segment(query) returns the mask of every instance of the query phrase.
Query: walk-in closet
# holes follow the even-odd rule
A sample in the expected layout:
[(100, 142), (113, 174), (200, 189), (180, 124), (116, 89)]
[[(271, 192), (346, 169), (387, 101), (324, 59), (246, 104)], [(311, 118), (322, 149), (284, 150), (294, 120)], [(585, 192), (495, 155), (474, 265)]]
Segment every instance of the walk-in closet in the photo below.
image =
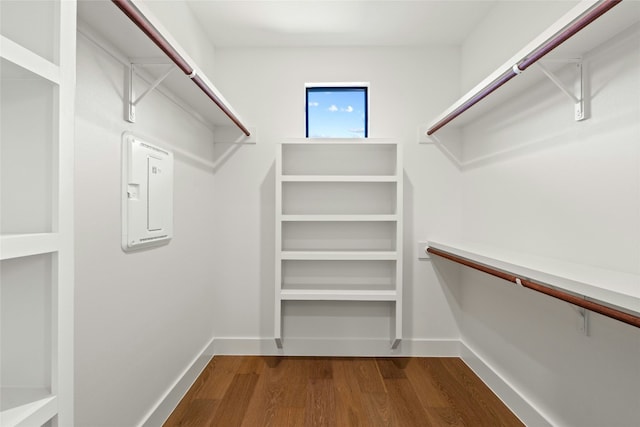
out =
[(486, 426), (635, 427), (640, 425), (640, 0), (0, 0), (0, 427), (351, 426)]

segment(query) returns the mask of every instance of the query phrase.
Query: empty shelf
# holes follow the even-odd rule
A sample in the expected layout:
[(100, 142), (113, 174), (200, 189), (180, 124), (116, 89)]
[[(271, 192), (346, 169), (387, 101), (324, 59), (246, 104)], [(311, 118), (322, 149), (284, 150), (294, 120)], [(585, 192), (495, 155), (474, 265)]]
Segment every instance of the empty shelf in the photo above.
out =
[(306, 300), (331, 301), (396, 301), (397, 297), (397, 292), (393, 290), (282, 290), (280, 294), (282, 300), (295, 300), (302, 301)]
[(397, 260), (398, 256), (397, 252), (393, 251), (283, 251), (281, 254), (281, 260)]
[(12, 234), (0, 236), (0, 259), (2, 260), (34, 255), (49, 253), (57, 251), (59, 246), (59, 237), (57, 233), (35, 233), (33, 234)]
[(308, 215), (282, 215), (281, 220), (284, 222), (393, 222), (398, 220), (398, 216), (393, 214), (387, 215), (361, 214), (363, 215), (325, 215), (312, 214)]
[(284, 182), (397, 182), (398, 179), (396, 175), (283, 175), (280, 179)]
[(52, 396), (49, 390), (42, 388), (3, 388), (0, 391), (2, 406), (2, 410), (0, 413), (0, 425), (4, 427), (9, 427), (27, 425), (42, 425), (56, 415), (57, 411), (57, 400), (56, 396)]

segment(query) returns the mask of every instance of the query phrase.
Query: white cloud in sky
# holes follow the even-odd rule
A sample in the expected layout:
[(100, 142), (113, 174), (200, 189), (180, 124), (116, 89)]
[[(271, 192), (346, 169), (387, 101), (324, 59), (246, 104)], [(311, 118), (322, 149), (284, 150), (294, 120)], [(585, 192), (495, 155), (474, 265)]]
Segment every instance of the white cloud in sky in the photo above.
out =
[(311, 107), (315, 107), (319, 106), (319, 103), (317, 102), (312, 102), (314, 101), (310, 102), (307, 104)]
[(349, 106), (345, 107), (347, 108), (342, 108), (341, 111), (345, 112), (350, 113), (354, 111), (353, 107), (349, 105)]
[(338, 111), (338, 107), (334, 105), (331, 105), (328, 109), (328, 111), (333, 112), (334, 112)]
[(355, 129), (349, 129), (349, 132), (359, 134), (364, 134), (364, 128), (359, 128)]

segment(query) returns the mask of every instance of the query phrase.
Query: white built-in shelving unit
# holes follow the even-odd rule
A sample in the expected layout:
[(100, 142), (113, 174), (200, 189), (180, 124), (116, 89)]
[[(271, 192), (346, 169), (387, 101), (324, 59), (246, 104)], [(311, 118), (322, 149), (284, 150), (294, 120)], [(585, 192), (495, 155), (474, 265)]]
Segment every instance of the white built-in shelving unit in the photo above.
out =
[(1, 176), (0, 203), (0, 423), (1, 427), (22, 426), (73, 426), (73, 187), (76, 2), (69, 0), (45, 2), (0, 1), (0, 172)]
[(394, 315), (392, 319), (394, 335), (391, 339), (391, 348), (396, 348), (402, 337), (402, 235), (403, 173), (401, 149), (396, 141), (382, 139), (298, 139), (285, 141), (277, 145), (276, 168), (275, 341), (282, 349), (282, 306), (284, 301), (386, 301), (393, 305)]

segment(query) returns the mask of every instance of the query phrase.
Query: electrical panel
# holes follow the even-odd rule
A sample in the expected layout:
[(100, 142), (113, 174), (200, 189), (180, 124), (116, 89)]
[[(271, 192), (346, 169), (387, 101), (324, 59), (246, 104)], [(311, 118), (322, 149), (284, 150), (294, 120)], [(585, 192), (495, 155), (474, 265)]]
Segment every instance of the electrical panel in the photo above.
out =
[(122, 229), (122, 249), (127, 252), (165, 244), (169, 243), (173, 235), (173, 154), (165, 149), (153, 145), (140, 138), (127, 133), (123, 137), (123, 150)]

